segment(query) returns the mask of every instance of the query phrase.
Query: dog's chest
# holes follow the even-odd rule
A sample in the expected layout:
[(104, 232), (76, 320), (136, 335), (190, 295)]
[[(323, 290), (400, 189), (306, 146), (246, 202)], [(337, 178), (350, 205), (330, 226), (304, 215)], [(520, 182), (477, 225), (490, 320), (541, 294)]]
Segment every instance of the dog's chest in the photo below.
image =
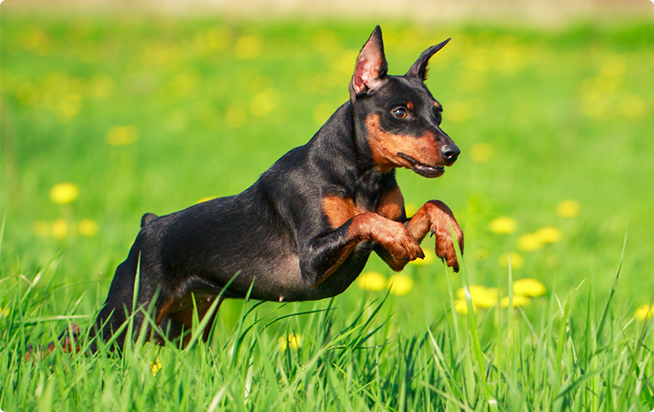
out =
[(335, 229), (341, 226), (351, 218), (357, 215), (372, 211), (358, 205), (349, 197), (342, 197), (335, 195), (332, 195), (322, 198), (322, 210), (328, 221), (331, 228)]
[(341, 226), (350, 219), (357, 215), (369, 212), (373, 212), (392, 220), (401, 220), (404, 210), (403, 198), (398, 186), (390, 191), (385, 192), (375, 206), (362, 206), (362, 202), (356, 202), (350, 197), (334, 195), (329, 195), (322, 198), (322, 210), (328, 221), (331, 228), (335, 229)]

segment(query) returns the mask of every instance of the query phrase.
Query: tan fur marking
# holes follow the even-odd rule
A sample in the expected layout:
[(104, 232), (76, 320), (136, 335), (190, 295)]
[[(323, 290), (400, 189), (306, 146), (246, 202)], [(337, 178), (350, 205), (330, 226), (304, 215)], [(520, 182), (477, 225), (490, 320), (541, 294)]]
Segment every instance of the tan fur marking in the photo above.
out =
[[(322, 204), (322, 209), (326, 216), (332, 229), (336, 229), (352, 218), (365, 212), (357, 207), (351, 198), (345, 198), (334, 195), (323, 197)], [(344, 246), (337, 261), (329, 268), (325, 272), (312, 287), (317, 286), (334, 273), (349, 256), (352, 252), (358, 243), (356, 237), (356, 232), (351, 225), (348, 230), (349, 243)]]
[(442, 110), (442, 108), (441, 104), (437, 101), (434, 102), (434, 107), (438, 110)]
[(379, 118), (379, 114), (370, 115), (366, 120), (366, 124), (368, 131), (368, 139), (374, 161), (380, 169), (382, 173), (386, 173), (396, 167), (412, 168), (410, 162), (398, 155), (400, 152), (414, 159), (420, 163), (432, 166), (446, 166), (445, 162), (440, 154), (439, 145), (435, 135), (430, 131), (417, 138), (410, 136), (389, 134), (384, 132), (380, 129)]
[(409, 110), (413, 110), (414, 109), (414, 105), (413, 103), (409, 101), (406, 105)]
[[(454, 230), (457, 242), (463, 254), (464, 246), (463, 234), (451, 210), (443, 202), (432, 200), (423, 205), (416, 213), (406, 224), (406, 229), (419, 244), (429, 232), (434, 231), (436, 236), (435, 247), (435, 251), (437, 256), (446, 260), (448, 266), (459, 267), (450, 232), (450, 224)], [(406, 265), (407, 261), (399, 259), (391, 254), (391, 256), (381, 255), (385, 262), (395, 271), (399, 271)]]
[(377, 208), (377, 213), (384, 217), (393, 220), (398, 221), (403, 217), (404, 203), (403, 196), (398, 185), (394, 188), (387, 192), (383, 195)]
[(434, 231), (436, 238), (436, 253), (438, 257), (446, 259), (448, 266), (458, 266), (456, 255), (450, 233), (450, 223), (454, 230), (457, 242), (462, 253), (464, 249), (463, 233), (450, 208), (441, 201), (432, 200), (424, 204), (407, 224), (407, 228), (420, 243), (430, 231)]
[(376, 213), (364, 213), (354, 217), (348, 231), (348, 236), (353, 239), (361, 241), (366, 240), (373, 240), (378, 243), (391, 254), (394, 258), (404, 260), (411, 261), (424, 256), (419, 244), (402, 223), (388, 219)]
[[(193, 295), (195, 295), (196, 303), (199, 318), (201, 322), (216, 296), (212, 294), (201, 291), (189, 293), (181, 299), (172, 299), (163, 306), (156, 317), (156, 324), (159, 325), (167, 318), (179, 328), (183, 327), (188, 332), (192, 331), (193, 315), (194, 310), (193, 301)], [(203, 338), (206, 342), (217, 313), (217, 307), (212, 316), (203, 333)], [(190, 334), (186, 334), (183, 338), (183, 347), (187, 344), (190, 338)], [(172, 340), (178, 336), (168, 336)], [(221, 302), (218, 302), (219, 307)]]
[(162, 321), (172, 310), (175, 305), (182, 306), (182, 303), (178, 300), (172, 299), (169, 301), (160, 309), (155, 322), (158, 325), (160, 325)]
[(327, 217), (331, 228), (335, 229), (341, 226), (351, 218), (364, 212), (358, 208), (350, 198), (344, 198), (335, 195), (331, 196), (327, 196), (323, 198), (322, 205), (323, 212)]

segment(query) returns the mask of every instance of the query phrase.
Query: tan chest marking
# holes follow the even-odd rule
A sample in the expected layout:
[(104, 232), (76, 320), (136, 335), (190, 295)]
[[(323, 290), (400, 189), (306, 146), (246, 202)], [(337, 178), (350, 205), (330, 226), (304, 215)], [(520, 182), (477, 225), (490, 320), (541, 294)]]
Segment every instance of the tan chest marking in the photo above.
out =
[(355, 216), (367, 212), (357, 207), (351, 198), (343, 198), (335, 195), (333, 196), (327, 196), (323, 198), (322, 205), (323, 211), (327, 217), (332, 229), (335, 229), (341, 226), (350, 219)]
[[(358, 207), (350, 197), (345, 198), (333, 195), (324, 197), (322, 203), (322, 209), (327, 218), (332, 229), (336, 229), (355, 216), (365, 213), (370, 211)], [(389, 219), (399, 221), (403, 216), (404, 204), (402, 194), (398, 186), (383, 195), (376, 211), (378, 214)]]
[(385, 193), (382, 197), (376, 212), (382, 216), (399, 222), (404, 215), (404, 203), (403, 196), (398, 185), (396, 187)]

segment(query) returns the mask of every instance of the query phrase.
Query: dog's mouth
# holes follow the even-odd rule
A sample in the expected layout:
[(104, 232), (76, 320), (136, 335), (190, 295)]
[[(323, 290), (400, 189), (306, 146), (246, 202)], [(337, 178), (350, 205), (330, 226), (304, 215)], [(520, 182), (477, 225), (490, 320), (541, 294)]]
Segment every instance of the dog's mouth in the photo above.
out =
[(420, 175), (424, 177), (430, 178), (434, 178), (439, 177), (443, 175), (445, 170), (443, 166), (432, 166), (422, 163), (411, 157), (403, 153), (399, 152), (398, 155), (399, 156), (408, 162), (409, 162), (411, 170)]

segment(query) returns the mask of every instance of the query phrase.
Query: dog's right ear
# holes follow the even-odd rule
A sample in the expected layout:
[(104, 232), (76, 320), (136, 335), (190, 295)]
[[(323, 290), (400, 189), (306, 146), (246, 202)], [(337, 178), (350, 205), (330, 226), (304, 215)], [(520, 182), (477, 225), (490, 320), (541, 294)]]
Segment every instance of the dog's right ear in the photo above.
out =
[(349, 87), (351, 100), (354, 100), (357, 95), (373, 90), (379, 87), (387, 73), (388, 67), (384, 53), (381, 28), (377, 25), (373, 32), (359, 54), (352, 79)]

